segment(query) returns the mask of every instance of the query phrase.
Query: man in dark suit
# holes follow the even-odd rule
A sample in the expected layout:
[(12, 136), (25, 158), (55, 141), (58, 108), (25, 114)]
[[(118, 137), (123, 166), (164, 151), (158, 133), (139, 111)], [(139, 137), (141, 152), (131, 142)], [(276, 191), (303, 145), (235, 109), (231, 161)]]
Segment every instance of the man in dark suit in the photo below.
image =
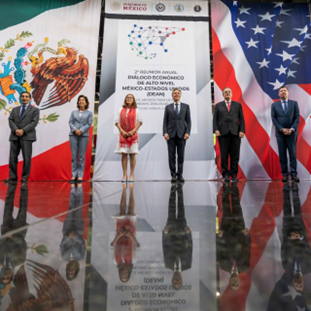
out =
[[(189, 105), (180, 102), (181, 95), (181, 91), (177, 88), (175, 88), (172, 93), (174, 103), (167, 105), (165, 108), (163, 123), (163, 134), (165, 139), (167, 140), (169, 157), (169, 166), (171, 174), (171, 181), (174, 182), (178, 181), (180, 182), (184, 182), (183, 174), (184, 152), (186, 141), (190, 136), (191, 126), (191, 120), (190, 109)], [(176, 173), (176, 150), (178, 157), (178, 169)]]
[(221, 221), (221, 226), (218, 234), (216, 238), (217, 260), (221, 269), (230, 273), (229, 285), (232, 290), (238, 290), (240, 286), (239, 274), (248, 270), (250, 265), (251, 245), (251, 238), (248, 230), (245, 226), (242, 210), (239, 197), (239, 191), (235, 182), (230, 188), (230, 183), (224, 183), (223, 186), (222, 200), (223, 208), (223, 215)]
[[(213, 121), (213, 130), (218, 139), (221, 155), (221, 164), (222, 174), (226, 182), (230, 182), (230, 174), (233, 182), (237, 182), (238, 164), (239, 160), (241, 139), (244, 137), (245, 131), (245, 125), (242, 107), (240, 103), (232, 101), (232, 91), (230, 88), (226, 87), (223, 92), (224, 101), (218, 102), (215, 106)], [(230, 155), (230, 172), (228, 169), (228, 155)]]
[[(296, 144), (297, 142), (298, 134), (297, 130), (299, 122), (299, 111), (298, 102), (288, 99), (289, 92), (286, 86), (282, 86), (279, 90), (279, 96), (281, 100), (276, 102), (272, 104), (271, 109), (271, 115), (273, 123), (276, 128), (276, 137), (278, 146), (279, 154), (279, 158), (281, 166), (281, 170), (283, 177), (282, 182), (288, 182), (289, 174), (292, 176), (292, 180), (299, 183), (299, 179), (297, 176)], [(288, 171), (287, 162), (287, 151), (288, 149), (290, 160), (290, 174)]]
[[(282, 229), (283, 236), (283, 240), (281, 248), (281, 257), (284, 270), (299, 276), (299, 274), (306, 274), (311, 272), (311, 248), (307, 236), (304, 222), (302, 218), (300, 201), (297, 183), (294, 182), (291, 189), (288, 183), (284, 184), (283, 191), (283, 231)], [(292, 190), (292, 199), (290, 193)], [(292, 205), (293, 207), (293, 216), (292, 213)]]
[(36, 132), (35, 127), (37, 126), (39, 118), (39, 109), (30, 105), (31, 98), (31, 94), (28, 92), (22, 92), (21, 97), (22, 105), (13, 109), (9, 117), (9, 125), (11, 129), (10, 139), (10, 151), (9, 168), (10, 170), (8, 179), (6, 179), (6, 182), (16, 182), (18, 178), (17, 174), (17, 170), (18, 156), (22, 149), (23, 161), (22, 182), (27, 182), (30, 173), (32, 152), (32, 144), (36, 139)]
[(9, 234), (9, 232), (25, 227), (24, 229), (8, 236), (4, 238), (0, 239), (0, 265), (5, 268), (1, 277), (1, 284), (7, 284), (11, 282), (14, 276), (14, 268), (24, 263), (26, 259), (27, 248), (27, 244), (25, 240), (28, 224), (26, 221), (27, 216), (28, 194), (27, 182), (21, 185), (20, 196), (20, 204), (17, 217), (13, 218), (14, 200), (17, 184), (9, 184), (5, 204), (3, 218), (3, 222), (1, 226), (1, 235)]
[[(182, 287), (182, 277), (181, 272), (191, 268), (192, 262), (192, 236), (190, 228), (187, 226), (187, 222), (185, 216), (185, 212), (183, 194), (182, 183), (176, 186), (172, 184), (169, 201), (168, 216), (166, 225), (162, 233), (162, 242), (164, 261), (165, 267), (173, 271), (172, 284), (176, 291)], [(176, 190), (178, 195), (177, 212), (176, 209)]]

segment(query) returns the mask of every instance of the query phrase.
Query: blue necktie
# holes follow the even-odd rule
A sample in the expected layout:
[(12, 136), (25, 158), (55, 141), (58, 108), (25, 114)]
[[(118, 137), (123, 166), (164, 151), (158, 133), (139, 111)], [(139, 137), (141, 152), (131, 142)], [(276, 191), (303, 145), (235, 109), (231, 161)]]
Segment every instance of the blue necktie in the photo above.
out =
[(21, 119), (26, 109), (26, 107), (27, 106), (23, 105), (21, 113), (20, 118)]
[(175, 107), (175, 114), (177, 118), (178, 115), (178, 105), (176, 102)]
[(288, 106), (287, 101), (283, 101), (284, 105), (284, 111), (286, 115), (288, 111)]

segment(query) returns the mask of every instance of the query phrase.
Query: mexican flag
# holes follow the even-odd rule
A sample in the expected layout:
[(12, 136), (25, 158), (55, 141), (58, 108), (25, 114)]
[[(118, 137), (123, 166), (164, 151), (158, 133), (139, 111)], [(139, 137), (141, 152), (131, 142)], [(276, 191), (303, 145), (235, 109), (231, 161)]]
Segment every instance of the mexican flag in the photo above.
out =
[[(20, 92), (29, 91), (32, 95), (31, 104), (40, 109), (40, 119), (37, 128), (37, 141), (33, 143), (33, 154), (30, 181), (51, 180), (67, 180), (71, 178), (71, 154), (69, 142), (69, 119), (71, 112), (77, 108), (77, 97), (82, 94), (88, 97), (90, 104), (89, 110), (93, 112), (94, 108), (94, 96), (96, 73), (98, 40), (101, 10), (101, 0), (34, 0), (30, 1), (16, 0), (0, 1), (0, 151), (0, 180), (7, 178), (9, 173), (8, 161), (10, 148), (9, 137), (10, 131), (8, 119), (12, 109), (20, 104)], [(84, 179), (90, 179), (90, 170), (92, 141), (91, 134), (87, 152)], [(20, 154), (18, 170), (20, 175), (22, 167), (22, 157)]]

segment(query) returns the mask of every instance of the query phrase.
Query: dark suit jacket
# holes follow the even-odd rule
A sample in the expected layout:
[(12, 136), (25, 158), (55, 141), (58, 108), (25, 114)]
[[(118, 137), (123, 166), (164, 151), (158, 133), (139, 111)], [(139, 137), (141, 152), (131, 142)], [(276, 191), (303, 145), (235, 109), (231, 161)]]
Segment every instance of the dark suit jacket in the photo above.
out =
[(179, 138), (183, 138), (183, 137), (186, 133), (190, 135), (191, 127), (191, 120), (190, 109), (189, 105), (182, 103), (180, 103), (180, 110), (178, 116), (176, 117), (174, 109), (174, 103), (173, 103), (166, 106), (165, 109), (163, 123), (163, 135), (167, 133), (171, 138), (175, 137), (176, 134)]
[[(20, 206), (17, 218), (13, 218), (14, 200), (16, 188), (16, 184), (15, 186), (9, 186), (5, 202), (5, 205), (3, 217), (3, 222), (1, 226), (1, 236), (13, 230), (16, 230), (28, 225), (26, 221), (27, 214), (28, 196), (28, 189), (21, 189), (20, 200)], [(0, 265), (3, 265), (4, 260), (5, 256), (10, 262), (13, 268), (22, 263), (26, 261), (27, 245), (25, 238), (27, 231), (27, 226), (26, 229), (17, 232), (10, 237), (5, 238), (0, 240)]]
[[(249, 269), (251, 250), (251, 238), (249, 234), (245, 236), (243, 232), (245, 228), (245, 224), (239, 197), (239, 191), (236, 185), (231, 187), (223, 186), (222, 202), (223, 204), (223, 215), (221, 221), (221, 229), (223, 232), (223, 236), (221, 237), (217, 235), (216, 238), (217, 260), (219, 261), (220, 268), (230, 273), (235, 260), (239, 273), (241, 273)], [(231, 195), (231, 201), (230, 198), (230, 193)]]
[(174, 270), (174, 265), (176, 260), (180, 257), (181, 267), (181, 271), (183, 271), (191, 268), (192, 262), (192, 248), (193, 250), (192, 241), (192, 236), (191, 232), (188, 234), (184, 232), (184, 227), (179, 231), (169, 231), (166, 235), (163, 231), (162, 236), (162, 242), (164, 261), (165, 267), (169, 269)]
[(243, 112), (241, 104), (237, 102), (231, 101), (230, 113), (228, 110), (225, 101), (223, 101), (216, 104), (215, 107), (213, 119), (213, 132), (219, 131), (221, 135), (225, 135), (230, 133), (234, 135), (238, 135), (240, 131), (241, 132), (245, 133), (245, 125)]
[(293, 128), (295, 130), (295, 134), (298, 135), (297, 130), (299, 122), (299, 109), (298, 104), (297, 102), (292, 100), (288, 100), (288, 111), (286, 115), (284, 111), (280, 100), (272, 104), (271, 109), (271, 113), (272, 121), (275, 127), (276, 127), (276, 131), (275, 135), (277, 136), (281, 136), (285, 135), (280, 131), (284, 128), (288, 128), (287, 129)]
[[(36, 132), (35, 127), (37, 126), (39, 119), (39, 109), (30, 105), (29, 105), (24, 113), (23, 117), (20, 120), (20, 112), (21, 106), (13, 108), (11, 113), (9, 117), (9, 123), (11, 130), (11, 132), (9, 140), (12, 141), (17, 140), (20, 138), (23, 140), (32, 141), (36, 141)], [(25, 133), (24, 134), (24, 135), (20, 137), (15, 134), (16, 129), (23, 129)]]

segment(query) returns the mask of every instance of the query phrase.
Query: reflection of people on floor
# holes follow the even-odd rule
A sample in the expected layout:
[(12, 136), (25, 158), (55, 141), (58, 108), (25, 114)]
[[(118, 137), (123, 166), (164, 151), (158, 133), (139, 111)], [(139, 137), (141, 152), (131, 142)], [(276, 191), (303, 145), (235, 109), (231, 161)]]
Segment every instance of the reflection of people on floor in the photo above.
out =
[[(85, 258), (86, 248), (85, 241), (83, 237), (84, 231), (84, 221), (82, 217), (83, 193), (82, 184), (78, 184), (76, 188), (72, 183), (70, 196), (69, 211), (63, 225), (63, 238), (60, 245), (60, 250), (63, 261), (68, 261), (66, 268), (66, 274), (67, 280), (71, 281), (76, 278), (80, 270), (80, 266), (79, 261)], [(81, 207), (77, 209), (77, 207)]]
[[(185, 216), (185, 211), (183, 195), (183, 184), (179, 183), (177, 185), (172, 183), (169, 200), (168, 213), (168, 217), (166, 225), (162, 233), (162, 242), (164, 261), (165, 267), (173, 271), (172, 286), (178, 291), (183, 285), (181, 272), (191, 268), (192, 262), (192, 251), (193, 247), (191, 229), (187, 226), (187, 222)], [(176, 192), (178, 199), (176, 208)]]
[(237, 291), (240, 287), (239, 274), (249, 269), (251, 248), (251, 238), (248, 230), (245, 226), (242, 209), (240, 204), (239, 193), (236, 183), (231, 183), (231, 188), (229, 183), (224, 183), (222, 196), (223, 212), (220, 229), (218, 234), (216, 237), (217, 259), (221, 269), (230, 273), (229, 285), (232, 290)]
[(2, 289), (12, 282), (15, 274), (24, 263), (26, 259), (27, 245), (25, 238), (28, 229), (26, 228), (16, 233), (10, 235), (10, 231), (16, 230), (28, 225), (26, 221), (27, 217), (28, 191), (27, 185), (22, 184), (20, 192), (20, 204), (17, 217), (14, 220), (13, 216), (14, 204), (14, 200), (17, 184), (9, 184), (7, 195), (6, 197), (3, 218), (3, 222), (1, 226), (1, 235), (7, 234), (7, 236), (0, 240), (0, 264), (1, 268), (0, 275), (0, 289)]
[(127, 213), (126, 210), (126, 184), (123, 184), (123, 190), (120, 203), (120, 211), (117, 215), (113, 216), (116, 226), (116, 235), (114, 239), (111, 243), (112, 256), (118, 269), (119, 275), (121, 282), (126, 283), (130, 278), (133, 267), (133, 265), (136, 261), (137, 255), (137, 250), (139, 250), (140, 245), (136, 238), (136, 229), (137, 217), (134, 213), (135, 204), (133, 190), (133, 184), (129, 184), (130, 193)]
[(276, 284), (269, 300), (268, 311), (277, 310), (297, 310), (299, 308), (302, 310), (307, 309), (306, 299), (310, 300), (310, 293), (306, 293), (304, 290), (305, 281), (304, 280), (304, 275), (311, 272), (311, 248), (306, 235), (306, 231), (302, 217), (301, 212), (298, 184), (293, 182), (291, 188), (289, 183), (284, 184), (283, 189), (283, 240), (281, 248), (281, 256), (283, 268), (285, 271), (281, 279)]
[(283, 222), (283, 241), (281, 251), (282, 262), (284, 270), (292, 273), (295, 271), (299, 271), (303, 274), (311, 272), (311, 250), (310, 245), (306, 237), (306, 230), (302, 219), (298, 185), (293, 182), (292, 191), (293, 212), (292, 210), (290, 194), (291, 190), (289, 184), (285, 184), (283, 188), (283, 209), (284, 213)]

